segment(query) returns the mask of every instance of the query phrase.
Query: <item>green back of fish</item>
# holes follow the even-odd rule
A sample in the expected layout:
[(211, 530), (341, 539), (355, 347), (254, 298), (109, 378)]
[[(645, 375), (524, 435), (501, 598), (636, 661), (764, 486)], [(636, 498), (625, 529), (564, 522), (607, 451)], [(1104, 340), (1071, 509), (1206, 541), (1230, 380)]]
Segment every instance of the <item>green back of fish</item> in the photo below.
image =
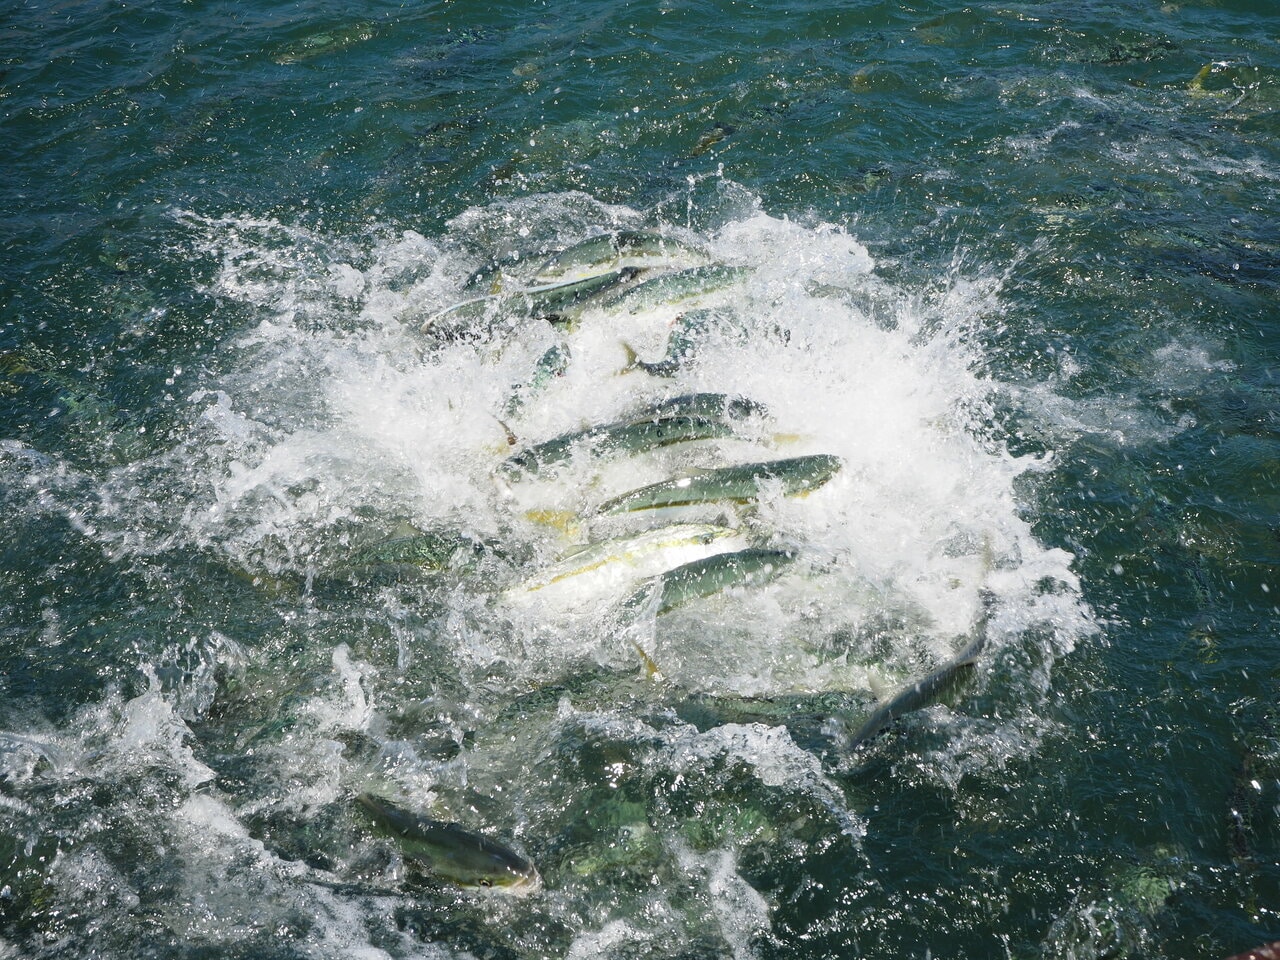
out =
[(620, 513), (638, 510), (680, 506), (719, 501), (748, 502), (756, 499), (765, 485), (778, 482), (784, 495), (791, 496), (817, 489), (831, 478), (841, 465), (840, 458), (828, 455), (812, 455), (780, 460), (715, 468), (691, 475), (673, 478), (631, 491), (602, 503), (598, 509), (603, 513)]

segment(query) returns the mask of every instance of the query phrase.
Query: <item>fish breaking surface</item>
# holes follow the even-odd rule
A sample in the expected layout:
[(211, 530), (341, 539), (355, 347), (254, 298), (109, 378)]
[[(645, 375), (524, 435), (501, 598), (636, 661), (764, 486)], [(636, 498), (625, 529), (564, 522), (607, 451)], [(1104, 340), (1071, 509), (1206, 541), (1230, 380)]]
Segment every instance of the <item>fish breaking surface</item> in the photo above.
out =
[[(356, 305), (335, 308), (309, 257), (327, 241), (269, 223), (176, 218), (222, 270), (213, 291), (262, 311), (263, 322), (232, 345), (218, 388), (193, 396), (208, 441), (183, 513), (188, 535), (260, 603), (301, 612), (252, 650), (220, 634), (212, 642), (226, 677), (189, 713), (202, 761), (175, 746), (157, 762), (154, 741), (179, 719), (160, 710), (168, 668), (145, 700), (104, 706), (121, 760), (172, 763), (218, 789), (200, 803), (174, 803), (177, 837), (200, 835), (204, 817), (259, 854), (218, 867), (236, 885), (269, 867), (287, 888), (314, 890), (327, 906), (425, 897), (451, 911), (478, 892), (521, 895), (519, 909), (561, 918), (560, 955), (600, 942), (715, 943), (744, 956), (778, 905), (752, 884), (752, 862), (807, 870), (805, 851), (828, 850), (856, 864), (866, 823), (846, 785), (848, 772), (907, 714), (962, 700), (988, 658), (1033, 624), (1082, 620), (1068, 554), (1040, 547), (1020, 515), (1013, 481), (1033, 465), (1005, 454), (980, 431), (986, 393), (960, 329), (934, 323), (873, 275), (867, 253), (843, 232), (750, 215), (702, 236), (570, 195), (468, 212), (438, 242), (406, 233), (366, 252), (358, 272), (336, 246), (326, 269)], [(116, 551), (141, 550), (126, 496), (107, 497), (95, 526)], [(469, 943), (481, 954), (498, 939), (518, 955), (544, 955), (546, 933), (488, 928)], [(514, 215), (528, 225), (516, 250), (505, 226)], [(282, 234), (296, 237), (298, 262), (279, 252)]]
[[(895, 425), (938, 453), (942, 471), (882, 478), (887, 437), (874, 389), (887, 391), (893, 372), (852, 405), (840, 393), (892, 355), (862, 358), (851, 349), (916, 350), (911, 362), (938, 363), (954, 388), (972, 388), (959, 341), (916, 339), (902, 329), (856, 328), (838, 288), (788, 276), (769, 261), (770, 247), (794, 239), (785, 225), (762, 218), (736, 228), (744, 262), (718, 262), (706, 242), (653, 230), (625, 229), (591, 233), (547, 255), (496, 255), (457, 286), (457, 300), (430, 307), (421, 322), (409, 296), (398, 317), (410, 320), (422, 366), (401, 368), (406, 382), (423, 372), (445, 385), (442, 413), (461, 429), (415, 469), (455, 463), (447, 483), (463, 495), (455, 508), (435, 496), (427, 509), (385, 527), (366, 521), (326, 575), (361, 585), (414, 584), (458, 639), (454, 662), (468, 695), (496, 684), (511, 703), (477, 701), (447, 722), (465, 741), (466, 796), (500, 789), (504, 770), (539, 748), (522, 730), (548, 731), (580, 717), (599, 717), (626, 754), (638, 731), (677, 722), (709, 734), (745, 723), (770, 727), (838, 767), (900, 715), (930, 705), (966, 677), (985, 648), (1002, 581), (1009, 591), (1024, 532), (988, 503), (971, 514), (892, 516), (875, 487), (882, 482), (924, 487), (932, 510), (963, 492), (964, 473), (981, 453), (958, 416), (929, 396)], [(542, 876), (520, 853), (453, 823), (460, 796), (437, 761), (413, 760), (384, 736), (374, 736), (372, 785), (356, 782), (360, 803), (418, 871), (458, 884), (524, 894), (542, 889)], [(932, 541), (924, 567), (911, 577), (874, 548), (918, 524)], [(858, 833), (837, 789), (819, 773), (810, 787), (848, 834)], [(648, 834), (653, 813), (639, 806), (628, 844)], [(845, 281), (854, 286), (867, 271), (855, 256)], [(428, 784), (429, 805), (405, 796)], [(639, 360), (640, 350), (664, 357), (658, 364)], [(660, 855), (640, 844), (634, 860)]]

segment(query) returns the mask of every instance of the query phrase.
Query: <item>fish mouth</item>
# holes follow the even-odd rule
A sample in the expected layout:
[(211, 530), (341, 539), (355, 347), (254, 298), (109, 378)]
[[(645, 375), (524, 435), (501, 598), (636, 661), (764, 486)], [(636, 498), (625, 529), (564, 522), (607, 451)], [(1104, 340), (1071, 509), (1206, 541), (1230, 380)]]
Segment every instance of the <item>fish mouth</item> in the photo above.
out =
[(504, 887), (503, 891), (509, 895), (520, 897), (526, 897), (541, 892), (543, 885), (542, 879), (537, 870), (518, 878), (512, 883)]
[(462, 885), (467, 890), (483, 894), (499, 894), (523, 898), (540, 892), (543, 885), (541, 876), (536, 870), (532, 870), (528, 873), (521, 874), (509, 879), (505, 878), (496, 881), (467, 883)]

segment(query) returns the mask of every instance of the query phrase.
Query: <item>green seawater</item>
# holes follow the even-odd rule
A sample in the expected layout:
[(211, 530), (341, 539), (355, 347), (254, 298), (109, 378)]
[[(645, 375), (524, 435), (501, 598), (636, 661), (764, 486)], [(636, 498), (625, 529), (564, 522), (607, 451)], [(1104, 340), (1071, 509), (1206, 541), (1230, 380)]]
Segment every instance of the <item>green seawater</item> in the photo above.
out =
[[(1166, 958), (1225, 957), (1280, 936), (1280, 9), (1270, 0), (769, 3), (692, 0), (394, 4), (12, 1), (0, 17), (0, 866), (0, 957)], [(637, 623), (621, 617), (607, 585), (568, 609), (510, 609), (509, 590), (584, 542), (628, 534), (591, 517), (596, 504), (684, 469), (810, 454), (838, 454), (845, 466), (821, 491), (695, 519), (736, 525), (754, 546), (797, 551), (795, 571)], [(657, 230), (746, 271), (726, 307), (741, 322), (709, 333), (672, 380), (625, 372), (619, 339), (658, 359), (673, 321), (586, 317), (570, 332), (518, 315), (445, 336), (420, 329), (496, 263), (513, 271), (596, 233)], [(583, 456), (536, 485), (498, 482), (494, 470), (514, 448), (620, 418), (678, 393), (717, 391), (764, 404), (736, 436), (598, 464)], [(538, 865), (544, 889), (529, 898), (480, 897), (408, 875), (394, 845), (368, 829), (351, 800), (369, 788), (512, 845)], [(850, 756), (823, 724), (940, 665), (974, 620), (983, 588), (997, 595), (987, 651), (970, 678)], [(796, 706), (790, 718), (697, 728), (672, 707), (683, 690)], [(351, 564), (373, 545), (416, 534), (469, 546), (443, 569)], [(637, 644), (666, 679), (647, 678)]]

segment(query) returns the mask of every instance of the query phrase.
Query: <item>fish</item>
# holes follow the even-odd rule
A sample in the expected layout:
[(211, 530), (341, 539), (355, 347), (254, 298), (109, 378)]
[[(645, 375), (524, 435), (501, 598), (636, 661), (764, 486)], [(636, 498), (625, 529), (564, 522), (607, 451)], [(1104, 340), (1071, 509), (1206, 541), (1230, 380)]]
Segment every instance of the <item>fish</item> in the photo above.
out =
[(904, 687), (874, 710), (853, 733), (845, 738), (844, 749), (851, 751), (874, 738), (896, 719), (931, 703), (974, 667), (987, 644), (987, 626), (994, 603), (994, 595), (984, 589), (981, 596), (982, 610), (971, 631), (969, 644), (953, 659), (925, 677)]
[(721, 553), (676, 567), (654, 578), (629, 598), (624, 605), (634, 608), (647, 606), (657, 590), (656, 614), (660, 615), (694, 600), (713, 595), (732, 586), (764, 584), (774, 579), (797, 557), (794, 551), (773, 549), (749, 548), (745, 550)]
[(625, 351), (626, 361), (620, 372), (625, 373), (631, 370), (639, 370), (656, 377), (669, 378), (677, 375), (686, 360), (690, 359), (700, 340), (705, 337), (717, 316), (717, 312), (712, 310), (695, 310), (679, 315), (673, 323), (662, 358), (655, 361), (646, 361), (640, 358), (635, 349), (624, 341), (621, 345)]
[(978, 661), (987, 641), (986, 627), (995, 597), (988, 591), (982, 590), (982, 611), (971, 629), (966, 647), (948, 663), (876, 705), (876, 700), (859, 691), (834, 689), (816, 692), (759, 696), (739, 696), (687, 691), (672, 703), (676, 716), (702, 730), (730, 723), (754, 723), (785, 726), (799, 745), (820, 750), (831, 748), (846, 755), (871, 741), (896, 719), (935, 701), (963, 679)]
[(638, 411), (629, 418), (633, 422), (662, 419), (682, 415), (739, 421), (749, 417), (767, 415), (767, 407), (747, 397), (717, 393), (691, 393), (665, 399), (651, 404)]
[(821, 753), (840, 744), (832, 739), (833, 718), (863, 715), (867, 707), (867, 697), (857, 692), (840, 690), (827, 690), (818, 692), (786, 693), (769, 696), (737, 696), (698, 691), (672, 697), (670, 707), (679, 719), (703, 731), (730, 724), (754, 724), (787, 728), (796, 745)]
[(408, 810), (384, 798), (361, 792), (355, 800), (371, 817), (379, 829), (396, 840), (408, 861), (434, 876), (467, 889), (496, 891), (518, 896), (527, 896), (541, 889), (541, 877), (533, 863), (493, 838), (472, 832), (456, 823), (434, 819)]
[(758, 498), (763, 488), (773, 483), (780, 484), (783, 495), (790, 496), (806, 494), (824, 485), (842, 467), (841, 459), (831, 455), (819, 454), (771, 461), (721, 467), (672, 478), (633, 490), (603, 502), (595, 510), (602, 514), (618, 514), (640, 510), (682, 506), (721, 501), (748, 503)]
[(279, 65), (288, 65), (301, 62), (346, 49), (358, 43), (367, 41), (377, 35), (378, 29), (373, 22), (361, 21), (341, 29), (315, 33), (301, 38), (285, 46), (271, 58)]
[(582, 596), (596, 597), (610, 589), (629, 587), (639, 580), (656, 575), (687, 562), (740, 546), (737, 530), (720, 525), (699, 523), (681, 523), (650, 529), (639, 533), (588, 544), (544, 568), (508, 593), (509, 600), (528, 601), (540, 596), (563, 596), (565, 590), (574, 589)]
[(554, 380), (567, 372), (571, 359), (571, 354), (567, 344), (557, 343), (548, 348), (535, 364), (532, 377), (525, 383), (516, 386), (504, 409), (505, 415), (509, 417), (519, 412), (528, 401), (542, 392)]
[(690, 153), (690, 157), (697, 157), (706, 152), (713, 146), (734, 133), (737, 128), (733, 125), (724, 124), (717, 122), (712, 128), (702, 134)]
[(629, 267), (649, 267), (684, 262), (705, 262), (707, 258), (699, 249), (681, 241), (652, 231), (619, 230), (590, 237), (546, 258), (531, 279), (532, 284), (550, 284), (580, 280)]
[(456, 339), (462, 337), (481, 321), (498, 317), (509, 303), (507, 298), (497, 295), (485, 295), (462, 300), (431, 314), (421, 325), (419, 329), (423, 333), (431, 332), (451, 339)]
[(642, 275), (642, 269), (634, 266), (624, 266), (618, 269), (567, 282), (557, 282), (524, 288), (510, 297), (523, 299), (527, 305), (527, 312), (536, 317), (544, 318), (560, 326), (571, 321), (575, 315), (571, 310), (591, 298), (606, 291), (626, 286)]
[(729, 287), (751, 273), (750, 268), (718, 264), (710, 264), (662, 274), (643, 280), (601, 300), (599, 306), (602, 310), (617, 313), (635, 313), (660, 307), (676, 305), (711, 296)]
[(589, 449), (595, 456), (611, 452), (639, 453), (651, 449), (676, 443), (727, 437), (733, 434), (733, 427), (718, 420), (697, 416), (678, 415), (664, 418), (624, 421), (596, 426), (562, 435), (528, 447), (503, 461), (499, 468), (507, 476), (522, 473), (537, 473), (541, 468), (569, 460), (577, 449)]
[(374, 542), (353, 552), (348, 559), (352, 568), (382, 565), (401, 565), (417, 567), (423, 570), (437, 572), (479, 556), (483, 549), (481, 545), (462, 535), (410, 530), (405, 533)]
[(524, 315), (547, 320), (556, 324), (564, 324), (574, 318), (573, 308), (597, 294), (628, 284), (641, 275), (641, 268), (625, 266), (579, 279), (541, 283), (498, 293), (465, 299), (430, 315), (420, 327), (420, 331), (442, 333), (447, 337), (460, 337), (469, 332), (471, 326), (483, 320)]

